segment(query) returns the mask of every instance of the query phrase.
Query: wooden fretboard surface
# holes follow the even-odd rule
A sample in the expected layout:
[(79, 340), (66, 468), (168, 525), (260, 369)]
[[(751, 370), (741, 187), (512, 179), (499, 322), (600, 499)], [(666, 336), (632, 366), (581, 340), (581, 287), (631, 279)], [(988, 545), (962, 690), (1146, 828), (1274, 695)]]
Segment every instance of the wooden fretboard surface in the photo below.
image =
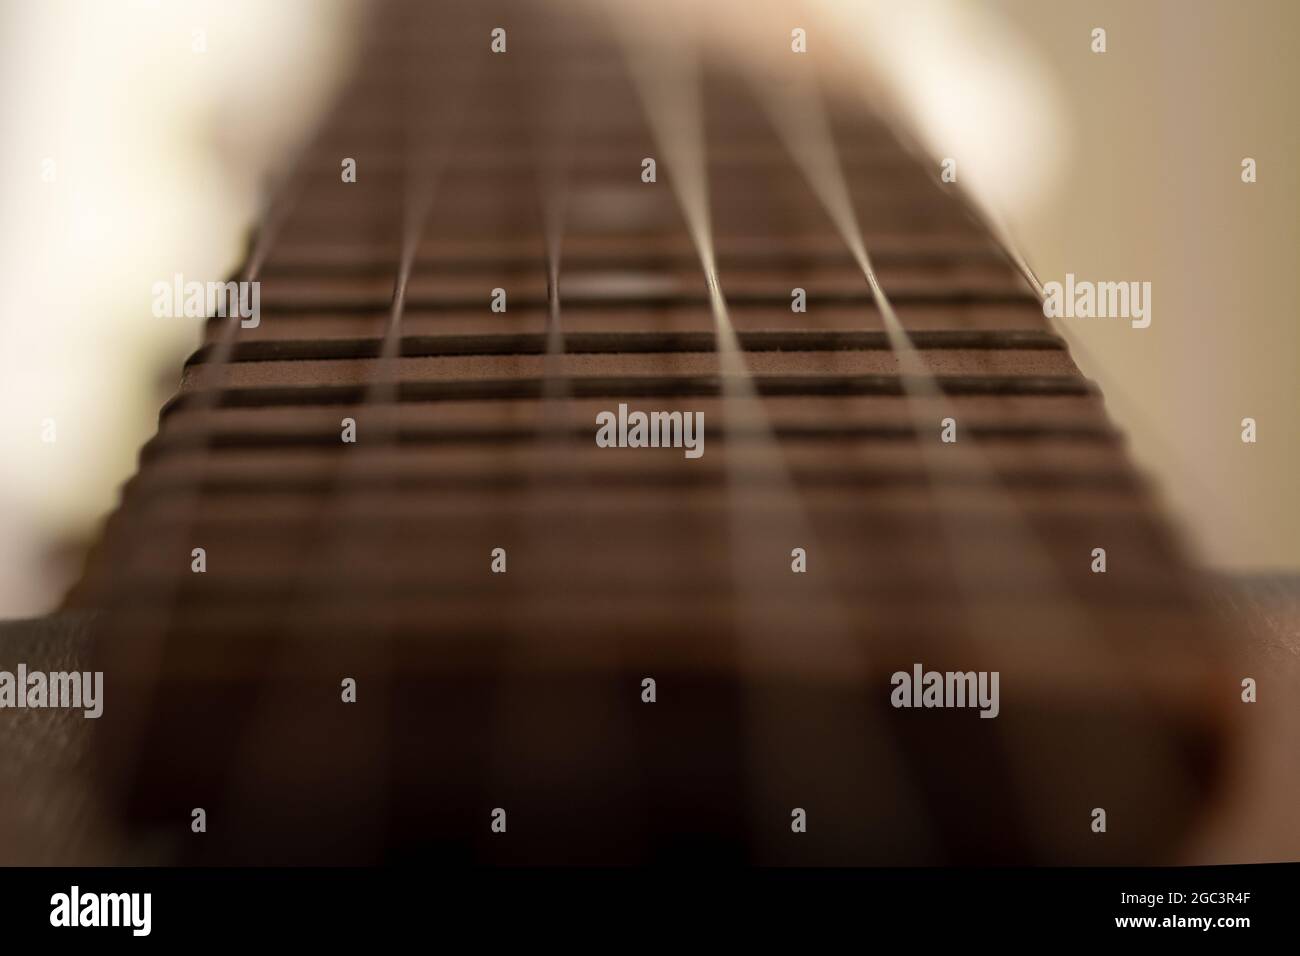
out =
[[(836, 149), (881, 283), (940, 394), (921, 400), (908, 386), (869, 286), (745, 80), (706, 56), (702, 76), (712, 230), (719, 278), (749, 377), (739, 383), (722, 376), (714, 316), (699, 258), (619, 44), (602, 18), (535, 3), (386, 6), (363, 44), (355, 77), (285, 183), (249, 254), (262, 297), (257, 329), (213, 318), (71, 602), (105, 609), (101, 646), (111, 702), (102, 721), (106, 780), (130, 821), (172, 838), (180, 860), (229, 862), (746, 860), (813, 864), (968, 861), (1153, 862), (1172, 854), (1214, 782), (1222, 712), (1207, 702), (1220, 676), (1194, 577), (1103, 408), (1017, 270), (960, 198), (860, 105), (829, 99)], [(891, 708), (889, 674), (925, 668), (1001, 673), (1001, 714)], [(704, 413), (704, 451), (597, 448), (595, 415), (618, 407)], [(189, 834), (191, 808), (208, 811), (207, 836)], [(641, 182), (642, 158), (660, 157), (657, 183)], [(411, 266), (399, 311), (394, 288), (406, 252)], [(494, 26), (508, 29), (508, 53), (489, 51)], [(1108, 834), (1090, 832), (1094, 807), (1108, 809)], [(794, 807), (808, 811), (808, 833), (790, 832)], [(957, 422), (958, 442), (940, 442), (941, 418)], [(342, 158), (357, 160), (357, 182), (341, 182)], [(509, 814), (506, 834), (489, 829), (495, 807)], [(357, 680), (357, 703), (340, 701), (343, 679)], [(791, 311), (793, 288), (807, 290), (807, 312)], [(357, 442), (340, 441), (343, 418), (356, 420)], [(807, 573), (791, 573), (794, 548), (806, 550)], [(1108, 572), (1091, 571), (1096, 547), (1107, 549)], [(202, 547), (207, 571), (191, 573), (191, 549)], [(489, 309), (494, 288), (506, 290), (506, 312)], [(507, 573), (490, 570), (495, 548), (505, 549)], [(643, 703), (643, 679), (655, 679), (657, 701)]]

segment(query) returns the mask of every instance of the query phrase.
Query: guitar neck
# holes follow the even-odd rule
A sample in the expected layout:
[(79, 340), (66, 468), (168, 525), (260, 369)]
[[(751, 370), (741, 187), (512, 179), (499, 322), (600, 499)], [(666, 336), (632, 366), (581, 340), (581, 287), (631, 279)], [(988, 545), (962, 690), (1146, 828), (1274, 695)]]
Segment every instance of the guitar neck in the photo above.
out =
[[(408, 855), (527, 862), (745, 859), (787, 863), (993, 861), (1148, 862), (1172, 851), (1205, 791), (1220, 715), (1205, 705), (1217, 644), (1192, 571), (1102, 406), (1019, 269), (939, 170), (904, 147), (879, 116), (809, 85), (826, 117), (816, 155), (835, 159), (813, 171), (760, 87), (702, 49), (696, 77), (650, 82), (610, 23), (521, 3), (439, 6), (392, 4), (376, 13), (354, 76), (275, 194), (237, 280), (257, 284), (231, 313), (212, 317), (71, 603), (104, 608), (102, 651), (114, 706), (103, 721), (120, 755), (109, 774), (133, 823), (184, 819), (195, 801), (239, 825), (184, 855), (207, 862), (390, 860)], [(1131, 841), (1090, 841), (1086, 811), (1115, 807), (1145, 822)], [(790, 842), (792, 807), (813, 808), (820, 823)], [(510, 840), (493, 840), (489, 811), (510, 813)], [(846, 207), (870, 268), (844, 231)]]

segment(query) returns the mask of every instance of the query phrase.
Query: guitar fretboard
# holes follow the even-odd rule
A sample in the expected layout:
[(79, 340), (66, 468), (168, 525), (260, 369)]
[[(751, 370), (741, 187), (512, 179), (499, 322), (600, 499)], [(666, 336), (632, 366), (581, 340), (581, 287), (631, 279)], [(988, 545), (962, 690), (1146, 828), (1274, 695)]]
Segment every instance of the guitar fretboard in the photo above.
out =
[[(558, 862), (732, 859), (812, 864), (1024, 860), (1149, 862), (1172, 847), (1212, 777), (1217, 712), (1203, 703), (1211, 640), (1191, 571), (1103, 408), (1022, 275), (957, 192), (862, 105), (811, 84), (828, 112), (827, 131), (885, 306), (745, 73), (701, 50), (697, 86), (709, 230), (703, 251), (683, 187), (682, 146), (646, 119), (656, 94), (629, 65), (627, 43), (604, 17), (551, 4), (388, 5), (375, 15), (349, 85), (275, 193), (239, 277), (260, 283), (260, 321), (213, 317), (72, 600), (102, 608), (109, 780), (132, 822), (181, 829), (200, 805), (223, 836), (184, 844), (181, 858), (216, 862), (434, 860)], [(894, 707), (890, 675), (922, 669), (1000, 674), (1000, 712)], [(602, 447), (598, 422), (639, 412), (703, 416), (700, 447)], [(1122, 839), (1090, 840), (1091, 808), (1133, 821)], [(792, 833), (793, 809), (807, 811), (808, 832)]]

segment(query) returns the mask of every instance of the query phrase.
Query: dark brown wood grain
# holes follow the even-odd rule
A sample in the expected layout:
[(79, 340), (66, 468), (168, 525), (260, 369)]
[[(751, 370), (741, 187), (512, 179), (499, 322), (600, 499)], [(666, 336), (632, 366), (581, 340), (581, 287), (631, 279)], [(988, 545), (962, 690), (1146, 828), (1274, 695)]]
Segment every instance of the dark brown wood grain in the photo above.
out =
[[(1234, 728), (1236, 671), (1199, 577), (1105, 412), (1018, 272), (969, 209), (857, 103), (829, 103), (851, 199), (923, 374), (907, 373), (879, 303), (741, 77), (706, 59), (703, 82), (713, 242), (746, 376), (723, 375), (716, 315), (665, 161), (658, 183), (640, 182), (640, 160), (659, 151), (615, 41), (596, 22), (572, 24), (532, 3), (503, 4), (520, 57), (504, 62), (446, 36), (487, 37), (489, 10), (453, 3), (436, 37), (414, 30), (418, 5), (385, 7), (355, 77), (256, 237), (263, 308), (256, 328), (213, 318), (69, 604), (97, 611), (95, 655), (116, 702), (96, 731), (101, 790), (136, 848), (156, 837), (182, 862), (642, 862), (670, 860), (794, 863), (1157, 862), (1177, 857), (1220, 789)], [(1002, 673), (1006, 695), (998, 718), (891, 708), (889, 675), (914, 664)], [(596, 447), (595, 415), (618, 405), (704, 413), (706, 453)], [(556, 70), (576, 57), (603, 80), (557, 93)], [(487, 814), (500, 805), (511, 812), (510, 839), (493, 839)], [(547, 118), (566, 95), (583, 119), (572, 129)], [(806, 806), (816, 825), (792, 841), (788, 814)], [(1104, 837), (1089, 831), (1089, 812), (1102, 806), (1115, 822)], [(209, 811), (207, 838), (187, 833), (193, 806)], [(358, 158), (358, 182), (339, 181), (341, 156)], [(359, 680), (358, 704), (340, 703), (341, 678)], [(790, 573), (794, 547), (808, 550), (809, 573)], [(643, 678), (658, 680), (659, 702), (640, 702)], [(508, 574), (488, 570), (496, 547), (509, 552)], [(1108, 573), (1090, 571), (1094, 547), (1108, 549)], [(955, 445), (939, 440), (946, 416), (961, 430)], [(343, 418), (355, 420), (359, 441), (339, 441)], [(206, 572), (190, 573), (194, 547), (206, 549)], [(807, 312), (789, 309), (794, 287), (807, 291)], [(490, 311), (494, 288), (507, 291), (507, 311)], [(403, 253), (412, 267), (395, 309)]]

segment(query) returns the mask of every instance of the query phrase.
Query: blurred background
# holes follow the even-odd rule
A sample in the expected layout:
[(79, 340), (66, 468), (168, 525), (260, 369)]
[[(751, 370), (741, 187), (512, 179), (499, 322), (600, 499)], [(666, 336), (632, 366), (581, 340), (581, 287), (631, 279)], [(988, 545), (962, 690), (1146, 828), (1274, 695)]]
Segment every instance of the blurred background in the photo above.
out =
[[(765, 43), (787, 48), (792, 26), (807, 28), (809, 55), (824, 57), (827, 80), (886, 106), (935, 158), (957, 158), (960, 182), (1000, 223), (1040, 278), (1151, 281), (1153, 325), (1139, 332), (1123, 321), (1066, 320), (1062, 327), (1083, 370), (1100, 384), (1138, 462), (1153, 476), (1202, 561), (1215, 570), (1256, 574), (1300, 571), (1300, 503), (1294, 476), (1300, 460), (1300, 329), (1297, 325), (1300, 181), (1296, 174), (1300, 68), (1294, 55), (1300, 5), (1286, 0), (1148, 2), (996, 0), (748, 0), (726, 0), (689, 21), (741, 59)], [(267, 180), (316, 118), (347, 70), (363, 0), (0, 0), (0, 209), (0, 439), (0, 618), (41, 614), (56, 606), (113, 502), (198, 336), (200, 320), (153, 317), (151, 285), (178, 272), (201, 281), (225, 278), (238, 265)], [(1241, 443), (1240, 421), (1258, 421), (1258, 443)], [(1240, 180), (1245, 156), (1257, 160), (1258, 182)], [(625, 0), (617, 15), (638, 17), (651, 7)], [(1106, 29), (1106, 53), (1091, 51), (1096, 27)], [(654, 0), (658, 9), (687, 0)]]
[(53, 608), (79, 571), (83, 551), (133, 468), (138, 447), (154, 432), (158, 407), (178, 382), (180, 362), (197, 344), (201, 320), (153, 317), (151, 285), (178, 272), (201, 281), (224, 279), (239, 263), (270, 172), (307, 130), (346, 64), (348, 23), (357, 6), (337, 0), (106, 0), (0, 0), (0, 207), (4, 210), (0, 236), (0, 410), (0, 618), (40, 614)]

